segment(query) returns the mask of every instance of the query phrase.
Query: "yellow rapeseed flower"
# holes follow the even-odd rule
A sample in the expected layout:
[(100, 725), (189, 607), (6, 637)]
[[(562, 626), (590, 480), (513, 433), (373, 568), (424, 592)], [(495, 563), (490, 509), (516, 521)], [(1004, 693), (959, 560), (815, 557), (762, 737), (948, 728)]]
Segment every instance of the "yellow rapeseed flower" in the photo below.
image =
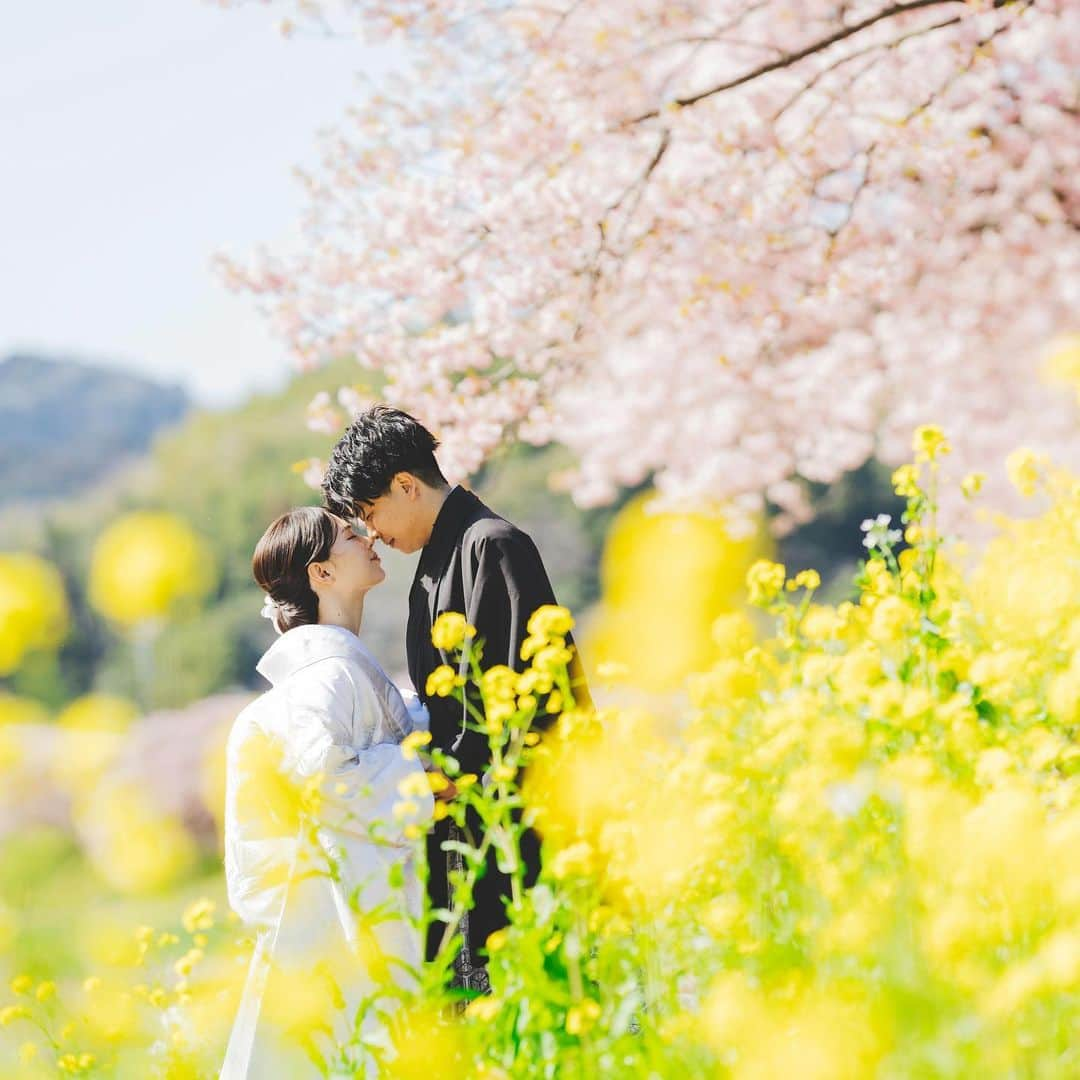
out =
[(892, 474), (891, 481), (896, 494), (903, 498), (912, 498), (920, 493), (918, 467), (912, 464), (905, 464), (896, 469)]
[(573, 654), (568, 648), (556, 645), (548, 645), (537, 652), (533, 660), (533, 668), (538, 671), (550, 675), (556, 675), (570, 663)]
[(430, 732), (426, 731), (414, 731), (408, 735), (402, 740), (401, 747), (402, 755), (408, 760), (415, 760), (416, 758), (418, 749), (429, 744), (432, 738)]
[(0, 1027), (5, 1027), (18, 1020), (27, 1019), (30, 1017), (30, 1012), (24, 1005), (10, 1005), (0, 1008)]
[(436, 619), (431, 631), (431, 639), (436, 648), (444, 652), (452, 652), (460, 649), (466, 640), (475, 637), (477, 629), (468, 623), (464, 615), (454, 612), (445, 612)]
[(19, 974), (12, 979), (10, 983), (10, 988), (12, 992), (18, 995), (28, 994), (33, 986), (33, 978), (27, 974)]
[(914, 432), (912, 445), (915, 453), (917, 462), (931, 462), (935, 461), (951, 452), (951, 448), (942, 429), (936, 425), (920, 425)]
[(557, 605), (543, 605), (530, 616), (527, 625), (528, 634), (551, 638), (565, 638), (570, 632), (574, 625), (574, 620), (570, 612), (567, 608)]
[(436, 772), (427, 772), (422, 774), (421, 778), (426, 784), (431, 793), (438, 794), (448, 789), (449, 785), (449, 781), (442, 773)]
[(984, 473), (980, 472), (973, 472), (964, 477), (961, 483), (961, 491), (965, 498), (972, 499), (976, 497), (982, 489), (986, 478)]
[(555, 856), (549, 861), (549, 868), (553, 876), (559, 881), (570, 877), (589, 876), (594, 870), (594, 853), (592, 847), (586, 842), (582, 841), (568, 846), (557, 852)]
[(214, 924), (215, 903), (208, 898), (203, 897), (191, 904), (183, 914), (182, 921), (184, 928), (190, 935), (197, 931), (211, 929)]
[(808, 591), (813, 591), (819, 588), (821, 584), (821, 579), (819, 573), (813, 569), (809, 569), (798, 572), (795, 576), (788, 584), (789, 591), (794, 591), (800, 588), (806, 589)]
[(1030, 497), (1035, 494), (1048, 463), (1047, 457), (1028, 448), (1020, 448), (1010, 453), (1006, 460), (1006, 467), (1010, 482), (1023, 497)]
[(567, 1013), (565, 1027), (567, 1033), (573, 1036), (581, 1036), (593, 1027), (601, 1012), (599, 1004), (592, 999), (587, 999), (579, 1005), (572, 1006)]
[(521, 659), (527, 662), (538, 652), (549, 644), (549, 640), (546, 636), (537, 634), (531, 634), (525, 638), (520, 649), (519, 654)]
[(428, 696), (448, 697), (453, 694), (454, 690), (463, 685), (466, 680), (446, 664), (439, 666), (429, 674), (426, 682), (425, 691)]
[(766, 559), (759, 559), (752, 564), (746, 575), (746, 582), (749, 594), (749, 602), (756, 606), (765, 606), (772, 602), (783, 590), (787, 571), (783, 565)]
[(167, 513), (141, 511), (125, 515), (112, 523), (99, 539), (93, 550), (88, 591), (92, 604), (110, 619), (124, 626), (132, 626), (150, 619), (168, 616), (179, 602), (204, 596), (212, 587), (216, 576), (210, 551), (183, 519)]
[(429, 785), (429, 781), (440, 774), (430, 774), (418, 770), (409, 774), (400, 781), (397, 786), (397, 793), (404, 798), (410, 798), (424, 796), (429, 790), (434, 791), (434, 787)]
[(0, 553), (0, 676), (9, 675), (22, 664), (26, 654), (41, 649), (48, 650), (56, 648), (67, 634), (70, 620), (66, 593), (61, 575), (53, 565), (35, 555), (24, 553)]
[(1072, 333), (1059, 338), (1052, 342), (1048, 349), (1044, 365), (1044, 373), (1049, 380), (1072, 387), (1080, 401), (1080, 333)]
[(501, 1004), (497, 998), (489, 995), (485, 995), (472, 999), (466, 1008), (466, 1016), (484, 1023), (495, 1019), (501, 1009)]
[(489, 954), (495, 954), (506, 946), (509, 938), (509, 930), (505, 928), (493, 932), (487, 938), (485, 944), (487, 950)]
[(486, 703), (512, 701), (518, 692), (519, 676), (514, 670), (506, 665), (494, 665), (483, 672), (480, 681), (480, 687)]
[(204, 955), (203, 950), (196, 948), (192, 948), (183, 956), (175, 962), (174, 967), (175, 972), (181, 976), (186, 976), (190, 975), (195, 966), (203, 959)]

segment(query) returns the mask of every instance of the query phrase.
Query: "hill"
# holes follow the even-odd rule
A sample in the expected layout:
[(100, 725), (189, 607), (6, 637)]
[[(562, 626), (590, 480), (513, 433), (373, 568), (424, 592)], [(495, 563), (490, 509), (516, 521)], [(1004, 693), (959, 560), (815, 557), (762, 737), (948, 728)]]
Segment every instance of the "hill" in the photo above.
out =
[(160, 384), (136, 375), (71, 360), (17, 353), (0, 361), (0, 506), (14, 502), (47, 500), (75, 494), (102, 480), (126, 462), (145, 453), (158, 431), (179, 421), (189, 409), (190, 402), (182, 388)]

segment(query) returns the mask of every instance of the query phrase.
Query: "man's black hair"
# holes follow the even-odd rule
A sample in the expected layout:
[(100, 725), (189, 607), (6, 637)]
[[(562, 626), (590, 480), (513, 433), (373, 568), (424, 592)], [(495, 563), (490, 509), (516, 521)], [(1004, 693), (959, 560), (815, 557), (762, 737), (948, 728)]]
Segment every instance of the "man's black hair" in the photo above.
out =
[(359, 414), (352, 422), (332, 451), (322, 484), (326, 507), (341, 518), (356, 516), (358, 504), (369, 503), (389, 491), (393, 477), (400, 472), (410, 473), (431, 487), (442, 488), (447, 482), (436, 461), (434, 452), (439, 443), (429, 430), (409, 414), (386, 405), (376, 405)]

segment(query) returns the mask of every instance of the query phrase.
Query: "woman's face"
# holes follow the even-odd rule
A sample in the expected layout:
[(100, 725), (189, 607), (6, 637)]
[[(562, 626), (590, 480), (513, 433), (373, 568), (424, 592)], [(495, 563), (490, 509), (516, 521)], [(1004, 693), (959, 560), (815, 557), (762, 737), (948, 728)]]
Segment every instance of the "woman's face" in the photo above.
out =
[(334, 588), (345, 596), (354, 596), (364, 592), (383, 581), (386, 575), (370, 538), (354, 533), (349, 524), (337, 518), (338, 531), (335, 541), (326, 560), (334, 569)]

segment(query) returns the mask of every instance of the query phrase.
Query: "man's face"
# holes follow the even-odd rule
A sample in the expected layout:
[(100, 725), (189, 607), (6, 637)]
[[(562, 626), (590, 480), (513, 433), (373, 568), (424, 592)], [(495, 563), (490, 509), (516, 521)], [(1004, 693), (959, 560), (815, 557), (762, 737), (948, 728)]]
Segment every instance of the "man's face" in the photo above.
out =
[(398, 551), (411, 554), (424, 546), (430, 537), (430, 522), (425, 519), (418, 481), (409, 474), (398, 474), (392, 482), (389, 492), (371, 501), (356, 505), (357, 518), (373, 538)]

